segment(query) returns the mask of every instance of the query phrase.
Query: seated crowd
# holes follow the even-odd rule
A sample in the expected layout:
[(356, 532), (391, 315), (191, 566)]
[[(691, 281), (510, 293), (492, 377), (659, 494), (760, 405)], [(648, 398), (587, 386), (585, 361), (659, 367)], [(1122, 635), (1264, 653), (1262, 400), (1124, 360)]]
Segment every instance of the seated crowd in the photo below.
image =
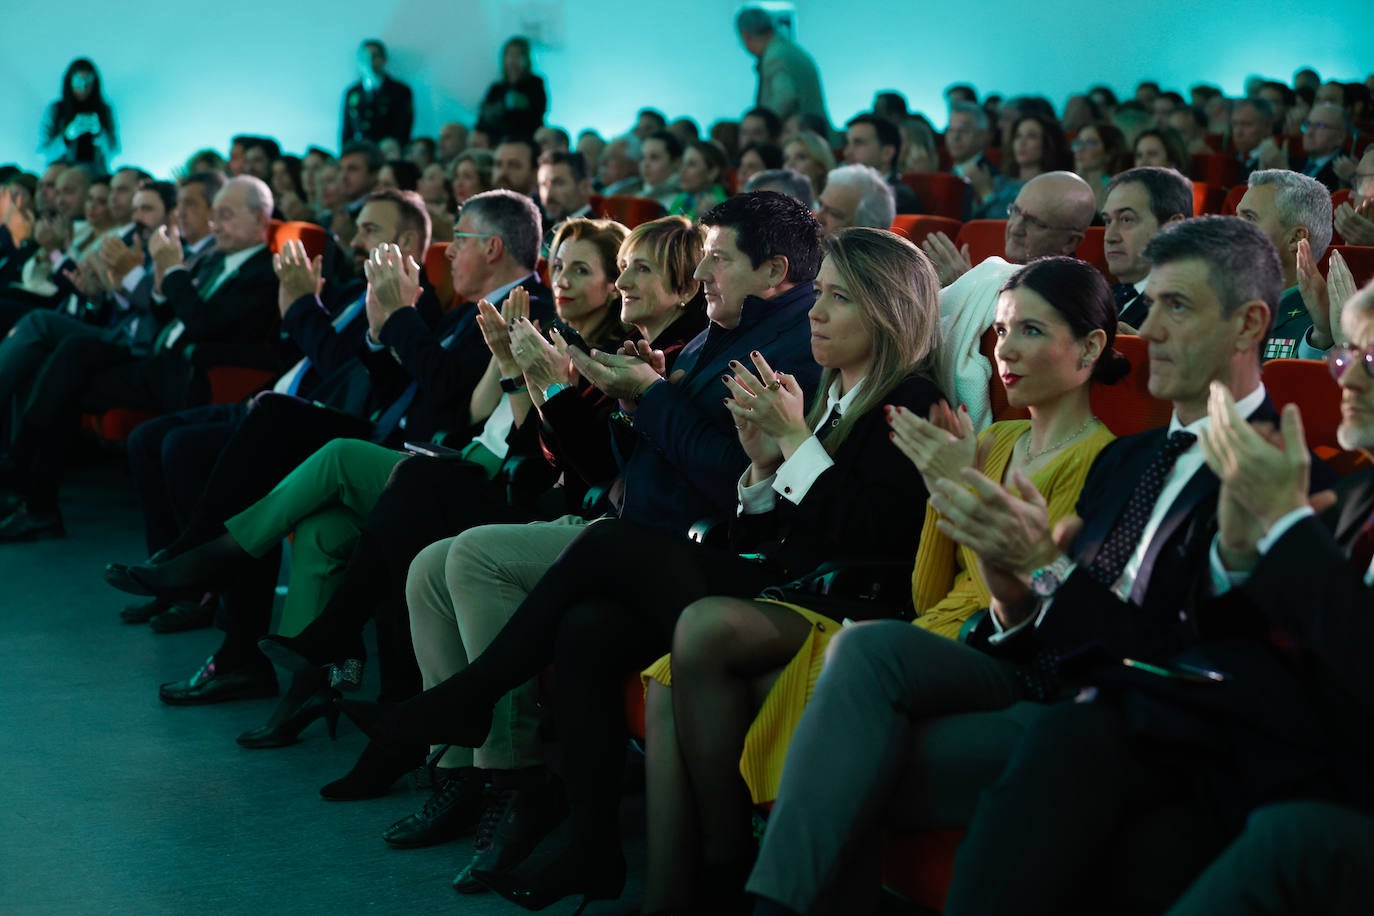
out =
[[(1332, 243), (1374, 247), (1374, 152), (1368, 87), (1299, 73), (1294, 85), (1259, 81), (1239, 100), (1199, 85), (1189, 99), (1146, 82), (1124, 103), (1102, 86), (1072, 97), (1060, 115), (1041, 97), (986, 98), (954, 85), (943, 135), (890, 90), (842, 129), (758, 107), (706, 136), (649, 108), (622, 137), (525, 124), (502, 137), (454, 123), (392, 160), (366, 138), (288, 156), (270, 138), (235, 136), (227, 155), (197, 151), (174, 181), (126, 164), (109, 175), (59, 161), (38, 176), (0, 167), (0, 439), (7, 453), (0, 545), (67, 535), (59, 503), (73, 439), (120, 411), (133, 418), (125, 449), (145, 524), (147, 560), (105, 568), (108, 584), (146, 599), (120, 616), (166, 633), (218, 625), (224, 639), (200, 669), (160, 686), (161, 701), (182, 706), (281, 696), (268, 721), (236, 740), (257, 749), (292, 745), (316, 719), (350, 718), (370, 739), (354, 767), (319, 790), (332, 801), (375, 798), (427, 763), (434, 791), (382, 838), (399, 849), (467, 839), (453, 887), (540, 909), (561, 898), (617, 899), (627, 881), (619, 815), (628, 738), (644, 739), (649, 850), (642, 913), (874, 913), (893, 874), (893, 837), (960, 831), (934, 906), (948, 913), (1345, 913), (1374, 911), (1372, 708), (1374, 474), (1352, 452), (1374, 457), (1374, 289)], [(978, 257), (957, 231), (914, 231), (937, 177), (956, 182), (957, 223), (1003, 219), (998, 253)], [(1271, 360), (1325, 360), (1335, 381), (1282, 408), (1266, 385)], [(1195, 182), (1238, 189), (1232, 215), (1199, 215)], [(1108, 409), (1133, 381), (1164, 426)], [(1335, 440), (1312, 443), (1303, 426), (1340, 400)], [(370, 663), (381, 680), (376, 703), (354, 697)], [(285, 602), (274, 607), (285, 538), (292, 539)], [(1092, 231), (1102, 235), (1102, 264), (1079, 258)], [(226, 395), (226, 379), (247, 377), (248, 397)], [(643, 712), (626, 717), (627, 678)]]

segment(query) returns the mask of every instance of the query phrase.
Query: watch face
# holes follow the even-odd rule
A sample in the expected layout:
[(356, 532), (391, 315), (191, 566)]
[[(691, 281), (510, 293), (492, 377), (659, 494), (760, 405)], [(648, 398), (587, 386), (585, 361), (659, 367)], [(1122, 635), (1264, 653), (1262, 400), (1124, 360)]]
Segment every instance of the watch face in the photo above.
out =
[(1042, 599), (1053, 595), (1060, 585), (1060, 580), (1057, 574), (1051, 570), (1043, 568), (1034, 572), (1030, 582), (1030, 590)]

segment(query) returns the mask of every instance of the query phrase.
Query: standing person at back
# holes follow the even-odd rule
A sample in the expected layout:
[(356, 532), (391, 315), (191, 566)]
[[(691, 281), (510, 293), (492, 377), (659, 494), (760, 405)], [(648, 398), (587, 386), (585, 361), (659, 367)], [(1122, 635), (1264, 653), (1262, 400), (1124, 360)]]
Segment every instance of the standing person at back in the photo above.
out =
[(755, 101), (756, 107), (769, 109), (781, 119), (797, 114), (817, 115), (830, 125), (817, 66), (810, 55), (786, 37), (776, 31), (772, 17), (765, 10), (755, 7), (746, 7), (737, 14), (736, 27), (747, 50), (757, 59), (758, 82)]
[(363, 140), (379, 143), (386, 138), (393, 138), (403, 146), (409, 142), (414, 118), (412, 91), (406, 84), (392, 78), (386, 71), (388, 57), (386, 47), (380, 40), (368, 39), (359, 46), (357, 57), (360, 79), (346, 90), (343, 105), (340, 146), (345, 146), (352, 141)]

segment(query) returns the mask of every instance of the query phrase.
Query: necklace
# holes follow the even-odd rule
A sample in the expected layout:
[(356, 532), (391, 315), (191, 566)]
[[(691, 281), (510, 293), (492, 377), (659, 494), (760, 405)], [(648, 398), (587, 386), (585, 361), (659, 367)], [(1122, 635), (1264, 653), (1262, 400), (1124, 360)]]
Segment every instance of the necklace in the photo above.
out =
[(1025, 460), (1029, 463), (1049, 453), (1067, 445), (1081, 436), (1090, 428), (1099, 422), (1095, 416), (1090, 416), (1080, 427), (1067, 437), (1036, 452), (1031, 452), (1029, 429), (1022, 440), (1024, 444)]

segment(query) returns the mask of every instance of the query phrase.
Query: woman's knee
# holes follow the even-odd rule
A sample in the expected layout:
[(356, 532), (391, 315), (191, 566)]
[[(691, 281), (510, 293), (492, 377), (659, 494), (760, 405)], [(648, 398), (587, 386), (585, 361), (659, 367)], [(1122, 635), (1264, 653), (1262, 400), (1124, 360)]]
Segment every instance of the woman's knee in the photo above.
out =
[(680, 674), (722, 668), (731, 649), (735, 646), (741, 627), (741, 614), (749, 613), (750, 603), (723, 597), (708, 597), (694, 601), (684, 609), (674, 630), (672, 654), (674, 672)]

